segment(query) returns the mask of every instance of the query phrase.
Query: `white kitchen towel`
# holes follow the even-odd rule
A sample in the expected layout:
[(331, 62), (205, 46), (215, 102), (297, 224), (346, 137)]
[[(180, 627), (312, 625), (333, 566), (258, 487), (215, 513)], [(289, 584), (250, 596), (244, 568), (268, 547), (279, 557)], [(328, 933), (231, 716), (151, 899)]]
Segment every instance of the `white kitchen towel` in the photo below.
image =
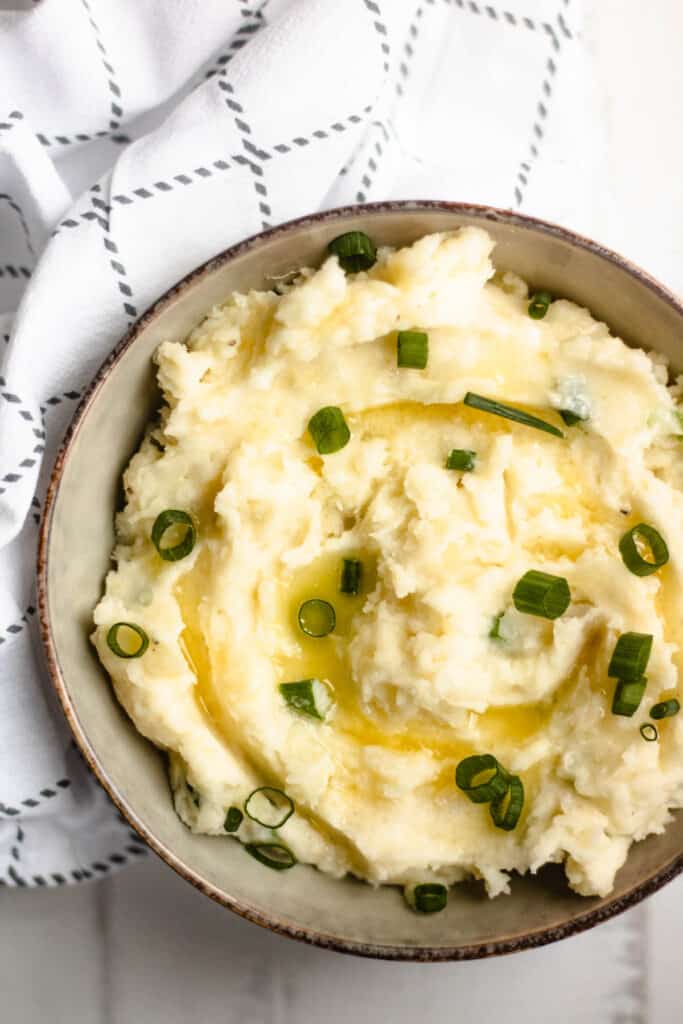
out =
[(444, 198), (518, 208), (590, 231), (593, 212), (602, 204), (600, 125), (582, 45), (576, 0), (214, 0), (0, 0), (0, 882), (10, 886), (59, 884), (104, 875), (143, 849), (81, 765), (44, 675), (35, 631), (34, 552), (45, 485), (57, 445), (83, 388), (118, 338), (160, 293), (195, 266), (244, 236), (319, 208), (389, 198)]

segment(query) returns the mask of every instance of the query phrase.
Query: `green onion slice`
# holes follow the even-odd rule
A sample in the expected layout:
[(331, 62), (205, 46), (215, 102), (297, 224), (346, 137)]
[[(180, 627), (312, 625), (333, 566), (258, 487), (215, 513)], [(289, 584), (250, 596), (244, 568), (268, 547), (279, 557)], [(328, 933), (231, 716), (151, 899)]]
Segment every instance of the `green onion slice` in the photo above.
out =
[(298, 712), (321, 721), (325, 719), (334, 705), (334, 698), (329, 684), (316, 678), (283, 683), (279, 685), (279, 690), (289, 707)]
[(471, 471), (475, 468), (476, 458), (476, 452), (469, 450), (453, 449), (448, 456), (446, 462), (446, 468), (450, 470)]
[(651, 742), (657, 741), (659, 733), (656, 727), (652, 723), (642, 723), (639, 731), (644, 740)]
[(492, 754), (471, 755), (459, 763), (456, 768), (455, 778), (456, 784), (469, 798), (473, 803), (483, 803), (500, 798), (506, 793), (509, 785), (509, 776)]
[(351, 231), (336, 237), (328, 245), (328, 252), (337, 255), (340, 266), (348, 273), (354, 273), (367, 270), (375, 263), (377, 258), (376, 247), (368, 235), (360, 231)]
[(510, 406), (468, 391), (464, 398), (464, 404), (472, 408), (508, 419), (517, 423), (543, 431), (562, 438), (565, 436), (561, 430), (553, 425), (537, 417)]
[(612, 706), (612, 713), (619, 716), (631, 717), (639, 707), (646, 687), (647, 678), (644, 676), (639, 679), (627, 681), (628, 680), (618, 680), (614, 694)]
[(580, 415), (573, 411), (565, 409), (559, 410), (559, 414), (563, 421), (568, 426), (573, 426), (584, 421), (587, 417)]
[(110, 649), (116, 656), (126, 659), (141, 657), (149, 647), (149, 638), (146, 632), (136, 624), (128, 622), (117, 622), (110, 627), (107, 634), (106, 641)]
[(427, 366), (429, 345), (427, 333), (414, 330), (398, 331), (397, 340), (397, 364), (399, 368), (408, 368), (423, 369)]
[(506, 831), (512, 831), (518, 823), (524, 803), (524, 788), (521, 779), (517, 776), (509, 776), (509, 788), (504, 795), (491, 802), (490, 813), (495, 826)]
[(363, 565), (361, 561), (357, 559), (351, 559), (343, 558), (340, 586), (341, 593), (357, 595), (360, 591), (363, 573)]
[(334, 631), (336, 624), (336, 616), (334, 608), (329, 602), (314, 597), (302, 603), (298, 611), (298, 623), (301, 630), (308, 636), (314, 638), (322, 638)]
[(488, 635), (489, 639), (503, 640), (500, 631), (501, 622), (505, 614), (504, 610), (496, 614), (493, 619)]
[(442, 911), (446, 907), (448, 900), (448, 890), (446, 886), (440, 883), (421, 883), (404, 886), (404, 897), (406, 902), (415, 912), (429, 914)]
[(512, 594), (514, 605), (518, 611), (553, 620), (562, 615), (567, 609), (571, 601), (571, 594), (567, 580), (561, 577), (530, 569), (517, 583)]
[(629, 632), (619, 636), (614, 648), (608, 667), (608, 676), (626, 681), (639, 680), (644, 674), (651, 652), (653, 640), (652, 635)]
[(635, 575), (641, 577), (648, 576), (656, 572), (669, 561), (669, 552), (666, 542), (655, 528), (645, 523), (640, 523), (635, 526), (622, 537), (619, 543), (619, 549), (625, 565)]
[[(178, 561), (189, 555), (195, 546), (197, 535), (195, 524), (191, 516), (185, 511), (174, 509), (167, 509), (160, 513), (155, 520), (151, 534), (152, 541), (162, 559), (172, 562)], [(169, 529), (178, 526), (184, 526), (185, 530), (183, 535), (177, 543), (166, 546), (162, 546), (162, 540)]]
[(231, 806), (227, 811), (224, 823), (225, 832), (234, 833), (239, 829), (244, 816), (242, 811), (237, 806)]
[(261, 787), (250, 793), (244, 804), (244, 810), (248, 817), (265, 827), (271, 829), (277, 829), (283, 826), (294, 812), (294, 804), (290, 797), (281, 790), (271, 787)]
[(650, 711), (650, 717), (656, 720), (672, 717), (679, 713), (680, 709), (680, 704), (676, 697), (668, 700), (656, 703), (652, 707)]
[(545, 316), (553, 300), (551, 294), (546, 291), (540, 291), (532, 295), (528, 307), (528, 315), (533, 319), (543, 319)]
[(296, 857), (289, 848), (279, 843), (248, 843), (243, 846), (247, 853), (262, 864), (274, 870), (280, 871), (289, 869), (297, 863)]
[(308, 429), (319, 454), (330, 454), (340, 450), (350, 441), (350, 432), (341, 409), (335, 406), (328, 406), (320, 409), (312, 416), (308, 423)]

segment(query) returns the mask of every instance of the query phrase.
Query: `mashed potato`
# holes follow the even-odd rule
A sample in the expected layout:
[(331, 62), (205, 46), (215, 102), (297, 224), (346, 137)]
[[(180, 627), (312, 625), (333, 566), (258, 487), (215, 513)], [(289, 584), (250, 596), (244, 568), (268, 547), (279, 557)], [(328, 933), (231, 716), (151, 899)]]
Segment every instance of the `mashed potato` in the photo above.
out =
[[(162, 343), (156, 359), (166, 406), (125, 473), (126, 505), (117, 520), (116, 561), (95, 614), (94, 642), (121, 701), (140, 732), (169, 753), (176, 810), (192, 831), (220, 835), (228, 829), (253, 852), (269, 842), (337, 877), (349, 872), (372, 883), (456, 882), (471, 875), (482, 879), (491, 897), (507, 890), (510, 872), (535, 871), (546, 862), (564, 862), (569, 883), (578, 893), (606, 895), (632, 841), (664, 829), (672, 808), (683, 805), (683, 715), (657, 721), (658, 742), (645, 742), (640, 730), (655, 702), (674, 697), (681, 665), (678, 632), (683, 612), (683, 477), (676, 400), (662, 358), (627, 346), (573, 302), (557, 299), (542, 320), (529, 317), (526, 285), (512, 274), (494, 274), (491, 237), (478, 228), (428, 236), (399, 251), (381, 250), (371, 271), (347, 275), (334, 255), (283, 291), (236, 294), (210, 312), (185, 343)], [(486, 804), (472, 802), (453, 780), (462, 759), (486, 752), (524, 782), (524, 807), (514, 829), (497, 828)], [(609, 662), (619, 635), (632, 631), (653, 636), (644, 695), (632, 717), (614, 714)], [(572, 604), (554, 620), (517, 610), (511, 596), (518, 581), (530, 569), (565, 578)], [(637, 523), (651, 524), (666, 540), (671, 558), (661, 570), (640, 578), (628, 569), (618, 549), (622, 536)], [(156, 519), (167, 508), (191, 514), (198, 536), (190, 553), (176, 561), (163, 560), (149, 537)], [(243, 813), (248, 794), (265, 785), (286, 793), (296, 810), (277, 831)], [(324, 405), (341, 408), (351, 440), (335, 453), (319, 455), (306, 424)], [(320, 720), (297, 711), (283, 697), (279, 684), (314, 678), (325, 681), (334, 706)], [(463, 405), (467, 391), (521, 408), (562, 430), (563, 438)], [(301, 603), (313, 597), (328, 601), (337, 613), (335, 630), (323, 638), (306, 637), (296, 620)], [(397, 367), (397, 331), (414, 329), (428, 333), (428, 361), (424, 370)], [(142, 657), (119, 657), (106, 640), (117, 622), (135, 623), (150, 641)], [(339, 593), (343, 559), (360, 560), (364, 578), (358, 595)], [(476, 453), (472, 471), (446, 469), (453, 448)], [(565, 426), (558, 409), (582, 418)]]

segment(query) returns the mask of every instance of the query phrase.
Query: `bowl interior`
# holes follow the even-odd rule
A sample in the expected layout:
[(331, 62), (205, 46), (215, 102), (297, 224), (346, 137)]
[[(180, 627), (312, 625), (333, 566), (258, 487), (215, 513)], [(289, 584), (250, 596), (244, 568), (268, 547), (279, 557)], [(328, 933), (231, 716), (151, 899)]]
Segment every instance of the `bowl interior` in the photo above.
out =
[(549, 226), (490, 210), (434, 204), (406, 203), (335, 212), (279, 229), (219, 257), (160, 302), (138, 326), (84, 401), (55, 473), (43, 536), (47, 562), (41, 579), (43, 626), (52, 674), (76, 737), (92, 766), (131, 821), (172, 866), (217, 899), (250, 918), (296, 936), (358, 953), (410, 958), (443, 959), (483, 955), (547, 941), (598, 921), (661, 883), (678, 870), (683, 848), (683, 816), (677, 816), (664, 833), (634, 846), (609, 899), (584, 899), (568, 891), (559, 868), (546, 868), (535, 878), (514, 878), (511, 895), (489, 902), (478, 883), (455, 886), (446, 912), (429, 918), (407, 913), (397, 888), (375, 889), (350, 879), (334, 880), (304, 865), (286, 873), (271, 872), (246, 856), (237, 844), (224, 838), (192, 836), (173, 812), (163, 756), (137, 733), (116, 700), (87, 638), (113, 544), (112, 514), (118, 500), (121, 474), (158, 402), (151, 357), (161, 340), (182, 340), (211, 306), (234, 291), (271, 286), (268, 278), (306, 264), (319, 265), (328, 239), (353, 228), (366, 229), (379, 244), (403, 245), (427, 233), (475, 223), (487, 227), (498, 244), (493, 257), (498, 268), (513, 269), (535, 285), (584, 303), (629, 342), (658, 349), (680, 366), (681, 309), (662, 289), (601, 251)]

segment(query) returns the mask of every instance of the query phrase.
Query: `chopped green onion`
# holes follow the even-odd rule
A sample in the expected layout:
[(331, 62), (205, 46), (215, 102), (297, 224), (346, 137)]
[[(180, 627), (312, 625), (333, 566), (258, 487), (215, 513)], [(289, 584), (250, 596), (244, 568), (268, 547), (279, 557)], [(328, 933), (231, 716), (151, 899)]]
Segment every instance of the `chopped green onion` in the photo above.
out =
[(532, 295), (528, 306), (528, 315), (533, 319), (544, 319), (549, 307), (553, 300), (551, 294), (546, 291), (541, 291)]
[(656, 720), (672, 717), (679, 713), (680, 709), (680, 704), (677, 699), (673, 698), (668, 700), (656, 703), (652, 707), (650, 711), (650, 717)]
[(357, 559), (351, 559), (343, 558), (340, 586), (340, 592), (347, 594), (357, 595), (360, 591), (363, 573), (363, 565), (361, 561)]
[(265, 827), (271, 829), (277, 829), (283, 826), (294, 812), (294, 804), (290, 797), (281, 790), (271, 787), (261, 787), (250, 793), (244, 804), (244, 810), (248, 817)]
[[(195, 545), (197, 534), (193, 519), (186, 511), (172, 509), (167, 509), (159, 514), (154, 523), (151, 534), (152, 541), (162, 559), (173, 562), (184, 558), (191, 553)], [(168, 529), (178, 525), (186, 527), (184, 534), (178, 543), (168, 546), (162, 546), (162, 540)]]
[(329, 684), (316, 678), (301, 680), (279, 684), (279, 691), (290, 708), (300, 713), (321, 721), (324, 720), (334, 705), (334, 700)]
[(262, 864), (278, 871), (290, 869), (297, 863), (296, 857), (289, 848), (279, 843), (248, 843), (243, 846), (247, 853)]
[(496, 614), (493, 619), (488, 635), (489, 639), (502, 640), (503, 638), (500, 633), (500, 624), (505, 614), (504, 610)]
[(648, 742), (655, 742), (658, 738), (658, 731), (656, 727), (650, 723), (643, 723), (640, 727), (640, 733), (644, 740)]
[[(149, 638), (146, 632), (136, 624), (128, 622), (117, 622), (110, 627), (107, 634), (106, 641), (110, 649), (116, 656), (126, 659), (141, 657), (149, 647)], [(124, 633), (123, 641), (126, 636), (125, 647), (120, 644), (119, 635), (121, 629), (133, 634), (138, 643), (131, 647), (132, 638)]]
[(559, 415), (567, 426), (573, 426), (580, 422), (585, 421), (587, 417), (580, 415), (573, 411), (565, 409), (559, 410)]
[(612, 708), (612, 713), (621, 716), (631, 717), (639, 707), (646, 687), (647, 680), (645, 676), (639, 679), (627, 681), (622, 679), (617, 682), (613, 699)]
[(653, 640), (652, 635), (629, 632), (619, 636), (613, 651), (608, 668), (608, 676), (626, 681), (639, 680), (644, 674), (651, 652)]
[(469, 798), (473, 803), (483, 803), (502, 797), (507, 791), (509, 783), (509, 776), (492, 754), (470, 756), (461, 761), (456, 768), (455, 778), (456, 784)]
[(428, 361), (428, 335), (424, 332), (411, 330), (397, 332), (397, 364), (399, 368), (407, 368), (424, 369)]
[(360, 231), (351, 231), (336, 237), (328, 245), (328, 251), (337, 255), (341, 267), (348, 273), (354, 273), (368, 269), (377, 261), (376, 247), (368, 235)]
[[(619, 543), (619, 549), (625, 566), (634, 574), (640, 577), (648, 576), (654, 573), (669, 561), (669, 553), (667, 544), (657, 530), (648, 524), (640, 523), (635, 526), (622, 537)], [(650, 557), (644, 558), (641, 550), (645, 552)]]
[(506, 831), (512, 831), (518, 823), (524, 803), (524, 788), (521, 780), (517, 775), (509, 777), (509, 787), (504, 795), (491, 802), (490, 813), (495, 826)]
[(336, 624), (336, 616), (334, 608), (329, 602), (315, 598), (302, 603), (298, 611), (298, 623), (301, 630), (308, 636), (314, 638), (322, 638), (334, 631)]
[(244, 816), (241, 810), (238, 807), (232, 806), (227, 811), (224, 823), (225, 832), (234, 833), (239, 829)]
[(543, 431), (562, 438), (565, 436), (561, 430), (553, 425), (532, 415), (510, 406), (468, 391), (464, 398), (464, 404), (472, 408), (508, 419), (514, 422)]
[(568, 583), (565, 578), (534, 570), (530, 570), (518, 581), (513, 592), (513, 603), (518, 611), (553, 620), (562, 615), (567, 609), (571, 601), (571, 595)]
[(405, 885), (404, 890), (404, 897), (406, 902), (415, 912), (429, 914), (442, 911), (446, 907), (448, 900), (448, 890), (446, 886), (440, 883), (419, 883), (421, 884)]
[(474, 469), (476, 461), (476, 452), (469, 450), (452, 449), (446, 460), (446, 468), (450, 470), (471, 471)]
[(308, 429), (319, 454), (330, 454), (340, 450), (350, 441), (350, 431), (340, 408), (333, 406), (328, 406), (320, 409), (312, 416), (308, 423)]

